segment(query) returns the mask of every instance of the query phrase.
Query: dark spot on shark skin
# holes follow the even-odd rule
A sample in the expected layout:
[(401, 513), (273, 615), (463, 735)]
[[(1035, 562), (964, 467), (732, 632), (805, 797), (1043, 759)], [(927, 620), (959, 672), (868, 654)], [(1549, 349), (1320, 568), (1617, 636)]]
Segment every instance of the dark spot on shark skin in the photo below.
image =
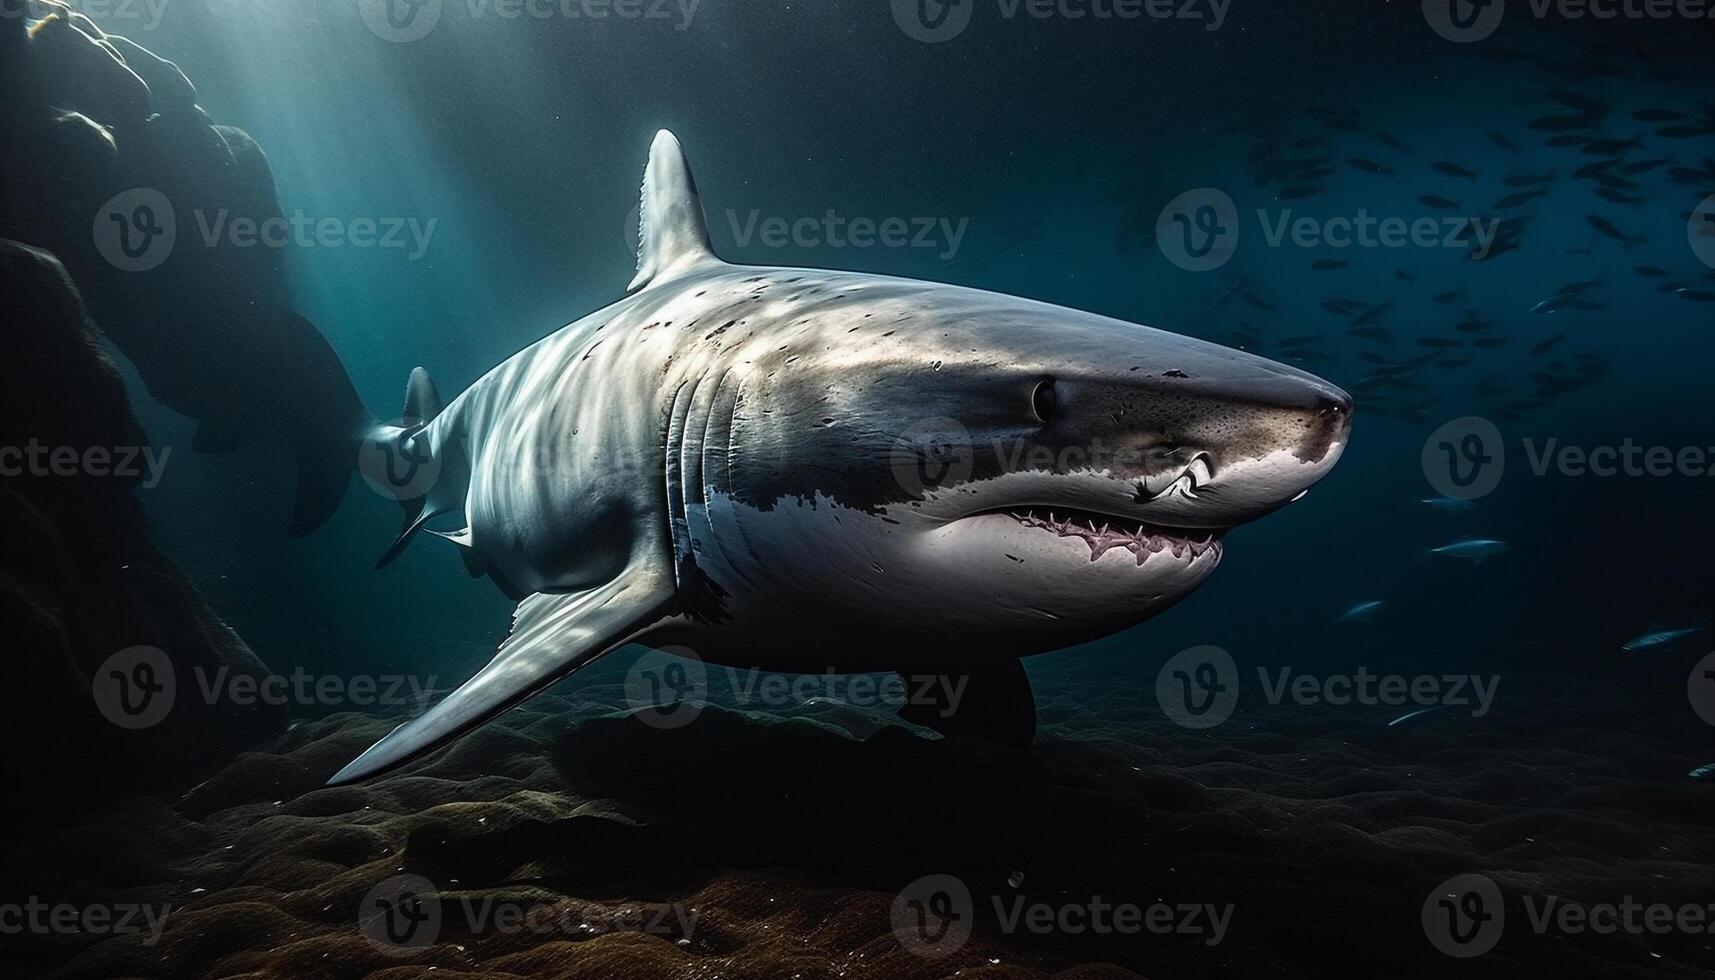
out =
[(1162, 376), (1167, 378), (1188, 379), (1189, 375), (1184, 372), (1177, 369), (1173, 369), (1163, 373)]

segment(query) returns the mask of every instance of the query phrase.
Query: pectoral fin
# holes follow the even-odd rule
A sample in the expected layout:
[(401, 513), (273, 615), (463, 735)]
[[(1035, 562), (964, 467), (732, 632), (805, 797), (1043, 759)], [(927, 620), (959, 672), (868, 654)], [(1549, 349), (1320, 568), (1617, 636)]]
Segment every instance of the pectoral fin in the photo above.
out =
[(335, 775), (327, 785), (345, 785), (389, 771), (445, 745), (603, 655), (627, 643), (670, 612), (674, 596), (672, 575), (647, 566), (635, 566), (610, 583), (585, 592), (565, 594), (534, 594), (524, 599), (515, 613), (512, 631), (492, 661), (480, 672), (425, 713), (398, 727)]

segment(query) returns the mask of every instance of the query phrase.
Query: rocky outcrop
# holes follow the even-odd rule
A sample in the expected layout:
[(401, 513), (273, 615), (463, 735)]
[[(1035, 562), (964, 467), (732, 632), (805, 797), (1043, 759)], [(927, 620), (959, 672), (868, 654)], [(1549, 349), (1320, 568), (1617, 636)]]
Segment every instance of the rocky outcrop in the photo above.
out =
[[(7, 682), (0, 686), (0, 732), (5, 737), (7, 784), (20, 800), (107, 796), (145, 787), (160, 792), (188, 785), (259, 736), (278, 730), (284, 719), (279, 709), (202, 696), (206, 679), (265, 674), (260, 662), (153, 543), (134, 488), (158, 472), (160, 462), (131, 413), (122, 380), (87, 321), (82, 301), (63, 267), (48, 253), (0, 240), (0, 301), (8, 311), (0, 342), (0, 541), (0, 627), (3, 631)], [(149, 702), (144, 692), (119, 689), (139, 679), (158, 689)], [(131, 718), (114, 712), (122, 696), (139, 712)]]
[(291, 532), (305, 534), (324, 523), (342, 500), (367, 416), (336, 354), (314, 327), (290, 312), (282, 249), (229, 240), (207, 241), (201, 229), (217, 219), (263, 222), (282, 217), (268, 161), (255, 141), (239, 129), (218, 125), (196, 103), (196, 90), (177, 65), (61, 6), (39, 22), (0, 16), (0, 123), (7, 134), (0, 146), (0, 236), (45, 249), (61, 259), (107, 337), (133, 362), (156, 400), (200, 422), (194, 449), (220, 453), (268, 439), (288, 443), (297, 460), (298, 482)]

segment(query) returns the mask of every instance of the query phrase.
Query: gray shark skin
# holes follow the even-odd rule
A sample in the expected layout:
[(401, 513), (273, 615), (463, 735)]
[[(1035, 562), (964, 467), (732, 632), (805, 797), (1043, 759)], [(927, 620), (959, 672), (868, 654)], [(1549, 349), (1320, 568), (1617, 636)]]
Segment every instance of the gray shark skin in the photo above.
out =
[(1005, 702), (976, 710), (1027, 716), (1008, 730), (1027, 743), (1035, 717), (1018, 659), (1109, 635), (1150, 618), (1195, 590), (1222, 560), (1224, 532), (1292, 502), (1331, 470), (1348, 442), (1353, 402), (1343, 391), (1302, 371), (1240, 352), (1113, 319), (986, 291), (860, 273), (732, 266), (711, 253), (700, 199), (676, 138), (658, 133), (644, 178), (639, 271), (628, 298), (565, 327), (499, 366), (444, 408), (422, 371), (413, 373), (406, 413), (429, 421), (380, 429), (373, 439), (439, 468), (432, 491), (407, 507), (407, 525), (384, 564), (435, 516), (463, 514), (463, 528), (433, 532), (463, 548), (468, 563), (520, 600), (512, 632), (489, 665), (427, 712), (396, 729), (335, 776), (334, 785), (373, 777), (440, 747), (595, 659), (628, 643), (688, 646), (708, 662), (789, 671), (972, 672), (971, 697)]

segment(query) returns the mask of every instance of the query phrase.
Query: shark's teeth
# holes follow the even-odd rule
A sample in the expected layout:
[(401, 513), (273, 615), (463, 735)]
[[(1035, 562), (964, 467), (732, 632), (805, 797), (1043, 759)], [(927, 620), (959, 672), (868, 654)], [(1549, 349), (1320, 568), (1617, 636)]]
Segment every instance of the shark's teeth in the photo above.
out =
[(1191, 499), (1199, 499), (1199, 487), (1210, 482), (1214, 478), (1207, 454), (1200, 453), (1176, 473), (1169, 471), (1149, 478), (1138, 485), (1140, 491), (1139, 500), (1146, 503), (1153, 500), (1176, 495)]
[(1212, 552), (1219, 556), (1221, 548), (1217, 532), (1176, 532), (1140, 525), (1133, 529), (1114, 528), (1111, 522), (1104, 522), (1098, 529), (1093, 521), (1072, 517), (1062, 520), (1051, 512), (1044, 515), (1028, 510), (1010, 515), (1022, 524), (1053, 532), (1062, 537), (1080, 537), (1090, 547), (1092, 563), (1114, 548), (1123, 548), (1133, 553), (1140, 567), (1150, 555), (1167, 552), (1177, 559), (1183, 559), (1188, 555), (1194, 560)]

